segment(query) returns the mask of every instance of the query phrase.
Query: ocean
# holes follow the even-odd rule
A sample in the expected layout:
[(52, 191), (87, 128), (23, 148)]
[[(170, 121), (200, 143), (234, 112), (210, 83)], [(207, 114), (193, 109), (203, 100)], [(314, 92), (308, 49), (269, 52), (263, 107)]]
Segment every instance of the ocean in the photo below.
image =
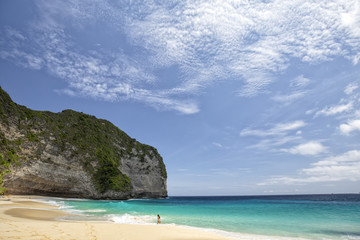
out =
[(63, 220), (92, 221), (107, 221), (117, 223), (140, 224), (156, 224), (158, 213), (161, 217), (161, 224), (171, 224), (190, 227), (200, 228), (206, 231), (211, 231), (238, 239), (343, 239), (360, 239), (360, 194), (331, 194), (327, 195), (297, 195), (275, 196), (234, 196), (200, 197), (170, 197), (166, 199), (149, 199), (118, 201), (107, 201), (76, 199), (52, 199), (48, 201), (59, 206), (66, 211), (78, 214), (67, 218)]

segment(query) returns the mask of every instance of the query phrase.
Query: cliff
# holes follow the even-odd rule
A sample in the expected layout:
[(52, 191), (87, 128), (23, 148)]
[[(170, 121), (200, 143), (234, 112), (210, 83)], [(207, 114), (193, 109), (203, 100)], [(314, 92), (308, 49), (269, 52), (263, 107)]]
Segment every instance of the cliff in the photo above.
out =
[(167, 197), (166, 183), (167, 175), (162, 158), (154, 147), (139, 143), (108, 121), (96, 118), (90, 115), (70, 110), (65, 110), (59, 113), (54, 113), (46, 111), (35, 111), (14, 103), (6, 92), (0, 88), (0, 191), (9, 194), (33, 194), (64, 197), (100, 199), (122, 199), (146, 197), (153, 198)]

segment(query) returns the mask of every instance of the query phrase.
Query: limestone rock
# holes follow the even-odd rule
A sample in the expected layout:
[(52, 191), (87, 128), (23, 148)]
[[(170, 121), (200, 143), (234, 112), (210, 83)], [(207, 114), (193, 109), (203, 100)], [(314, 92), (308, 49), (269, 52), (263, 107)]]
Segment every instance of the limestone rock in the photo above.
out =
[(7, 194), (35, 194), (52, 196), (99, 199), (158, 198), (167, 197), (167, 174), (162, 158), (155, 148), (138, 142), (109, 122), (89, 115), (65, 109), (62, 113), (55, 113), (43, 111), (34, 111), (13, 102), (6, 92), (0, 88), (0, 187), (3, 180), (3, 186)]

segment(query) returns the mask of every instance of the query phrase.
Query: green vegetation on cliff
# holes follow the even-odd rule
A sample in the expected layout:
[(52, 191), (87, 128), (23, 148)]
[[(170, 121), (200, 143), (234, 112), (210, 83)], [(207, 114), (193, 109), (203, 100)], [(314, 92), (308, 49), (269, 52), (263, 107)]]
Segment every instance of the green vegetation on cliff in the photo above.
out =
[(19, 164), (20, 157), (16, 154), (19, 148), (18, 145), (20, 144), (19, 141), (10, 141), (5, 138), (4, 134), (0, 131), (0, 194), (3, 194), (5, 190), (6, 189), (2, 187), (3, 183), (3, 176), (6, 174), (10, 172), (10, 165), (13, 164)]
[[(141, 162), (147, 153), (149, 158), (156, 157), (159, 161), (162, 177), (167, 177), (165, 166), (161, 157), (155, 148), (138, 142), (119, 129), (108, 121), (97, 118), (93, 116), (71, 110), (65, 110), (60, 113), (54, 113), (46, 111), (35, 111), (14, 103), (6, 92), (0, 88), (0, 126), (6, 127), (15, 125), (21, 133), (21, 136), (13, 136), (11, 140), (5, 136), (0, 127), (0, 187), (2, 183), (2, 176), (8, 172), (11, 164), (20, 164), (24, 161), (29, 161), (40, 157), (45, 147), (45, 143), (50, 141), (57, 147), (60, 152), (68, 152), (72, 157), (81, 156), (80, 160), (82, 165), (93, 177), (93, 179), (99, 191), (103, 193), (109, 190), (126, 192), (131, 190), (131, 182), (130, 178), (119, 170), (119, 159), (123, 157), (130, 158), (134, 156), (134, 150), (139, 157)], [(31, 144), (36, 146), (37, 154), (30, 156), (22, 153), (21, 148), (27, 144)], [(0, 192), (5, 190), (0, 188)]]

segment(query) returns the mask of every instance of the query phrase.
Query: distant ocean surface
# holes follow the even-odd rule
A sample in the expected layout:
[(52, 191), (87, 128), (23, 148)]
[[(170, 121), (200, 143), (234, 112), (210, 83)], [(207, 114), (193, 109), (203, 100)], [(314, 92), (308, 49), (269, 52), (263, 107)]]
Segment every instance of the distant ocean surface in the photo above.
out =
[(156, 224), (157, 214), (161, 216), (162, 224), (172, 224), (200, 228), (216, 232), (230, 237), (242, 239), (291, 239), (295, 238), (314, 239), (360, 239), (360, 194), (332, 194), (330, 195), (302, 195), (280, 196), (235, 196), (213, 197), (170, 197), (166, 199), (151, 200), (153, 199), (118, 201), (104, 201), (64, 199), (52, 199), (53, 203), (70, 212), (80, 214), (80, 216), (72, 216), (70, 220), (99, 221), (109, 221), (117, 223), (144, 224)]

